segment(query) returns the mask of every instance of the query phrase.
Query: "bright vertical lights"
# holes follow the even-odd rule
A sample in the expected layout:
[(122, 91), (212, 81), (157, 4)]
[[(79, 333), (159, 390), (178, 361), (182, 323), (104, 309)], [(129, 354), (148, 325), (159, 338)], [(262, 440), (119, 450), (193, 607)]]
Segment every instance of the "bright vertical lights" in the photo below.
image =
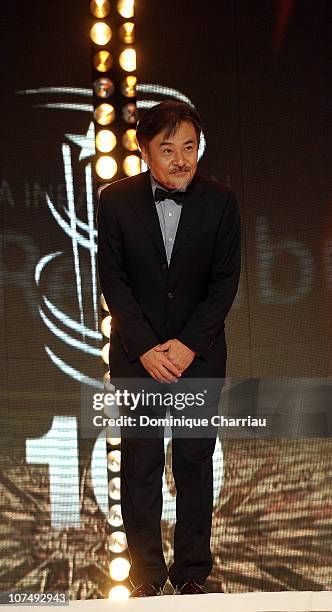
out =
[(120, 26), (119, 31), (119, 36), (121, 41), (126, 44), (133, 44), (135, 37), (135, 26), (133, 22), (125, 22)]
[(135, 76), (131, 75), (129, 76), (128, 76), (124, 79), (123, 80), (121, 84), (121, 92), (123, 96), (131, 98), (136, 96), (136, 89), (137, 79)]
[(135, 49), (131, 48), (125, 48), (120, 54), (119, 59), (119, 63), (122, 69), (128, 72), (131, 72), (136, 70), (136, 53)]
[(108, 14), (110, 10), (110, 4), (109, 0), (91, 0), (90, 5), (90, 10), (92, 15), (97, 18), (105, 18)]
[(115, 532), (111, 533), (108, 539), (108, 547), (110, 551), (116, 554), (120, 554), (124, 552), (126, 550), (127, 546), (127, 542), (125, 533), (122, 531), (113, 531)]
[(110, 338), (111, 324), (111, 316), (109, 315), (102, 320), (101, 325), (101, 329), (102, 333), (105, 337)]
[(120, 14), (123, 18), (128, 19), (132, 18), (134, 15), (134, 0), (118, 0), (117, 5), (117, 9)]
[(114, 477), (116, 478), (112, 478), (109, 482), (109, 496), (113, 499), (117, 501), (119, 501), (121, 496), (120, 493), (120, 478), (118, 477)]
[(97, 22), (91, 27), (90, 32), (90, 36), (92, 41), (96, 44), (102, 46), (106, 45), (111, 40), (112, 36), (112, 32), (110, 27), (104, 22)]
[(106, 439), (108, 445), (115, 446), (120, 445), (121, 441), (121, 438), (120, 438), (111, 437)]
[(112, 560), (109, 567), (110, 573), (111, 578), (116, 581), (123, 581), (128, 577), (130, 568), (130, 564), (127, 558), (119, 557)]
[(101, 306), (104, 311), (109, 312), (109, 309), (104, 296), (101, 292), (100, 298), (100, 302)]
[(107, 103), (102, 103), (101, 105), (97, 106), (97, 107), (94, 112), (94, 117), (98, 124), (102, 125), (103, 126), (108, 125), (114, 121), (115, 117), (115, 110), (113, 106)]
[(123, 169), (126, 175), (128, 176), (132, 176), (136, 175), (140, 173), (140, 158), (136, 155), (129, 155), (127, 156), (126, 156), (123, 162)]
[(94, 55), (93, 60), (93, 64), (96, 70), (103, 73), (109, 71), (112, 65), (112, 58), (110, 52), (109, 52), (105, 50), (101, 50)]
[(121, 451), (119, 450), (113, 450), (108, 453), (107, 460), (107, 466), (109, 470), (113, 472), (117, 472), (120, 471), (121, 455)]
[(107, 344), (104, 345), (101, 350), (101, 356), (104, 363), (108, 364), (109, 354), (109, 350), (110, 346), (108, 342)]
[(117, 528), (123, 525), (122, 517), (121, 508), (120, 504), (113, 504), (110, 509), (108, 513), (107, 520), (109, 524), (113, 527)]
[(123, 586), (124, 585), (119, 585), (112, 588), (109, 593), (109, 599), (113, 601), (123, 601), (129, 598), (130, 593), (128, 588)]
[(122, 109), (122, 117), (124, 121), (130, 124), (135, 124), (137, 119), (137, 109), (136, 104), (132, 103), (127, 103)]
[(112, 151), (115, 147), (117, 142), (116, 138), (114, 134), (111, 130), (105, 129), (97, 132), (96, 137), (96, 146), (97, 150), (103, 153), (107, 153)]
[[(135, 133), (137, 118), (136, 94), (137, 78), (135, 74), (137, 61), (135, 45), (135, 37), (134, 0), (89, 0), (91, 17), (90, 36), (92, 43), (92, 60), (94, 73), (93, 84), (94, 117), (95, 125), (95, 145), (97, 156), (95, 167), (96, 175), (100, 181), (111, 181), (118, 173), (122, 176), (133, 176), (141, 172), (141, 165)], [(103, 329), (109, 339), (110, 326), (105, 321)], [(104, 361), (106, 355), (104, 346)], [(101, 47), (98, 51), (96, 45)]]
[(101, 77), (101, 78), (96, 79), (93, 84), (94, 93), (99, 97), (102, 98), (106, 98), (110, 96), (114, 93), (114, 83), (109, 78), (105, 77)]
[[(96, 165), (96, 171), (98, 176), (103, 179), (106, 180), (112, 179), (115, 175), (117, 171), (117, 163), (113, 157), (107, 155), (103, 155), (97, 160)], [(105, 363), (108, 364), (108, 358), (106, 362), (104, 358)]]
[(136, 130), (132, 128), (131, 129), (127, 129), (123, 135), (122, 139), (122, 143), (125, 148), (130, 151), (136, 151), (138, 148), (138, 144), (136, 138)]

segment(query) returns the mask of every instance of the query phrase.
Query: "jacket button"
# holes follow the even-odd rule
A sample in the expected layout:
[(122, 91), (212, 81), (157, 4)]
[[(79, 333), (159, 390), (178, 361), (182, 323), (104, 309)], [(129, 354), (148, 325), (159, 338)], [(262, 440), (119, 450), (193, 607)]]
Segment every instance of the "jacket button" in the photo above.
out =
[(167, 294), (169, 299), (172, 299), (173, 297), (173, 293), (172, 292), (168, 292), (168, 294)]
[(167, 320), (165, 323), (165, 328), (167, 329), (169, 325)]

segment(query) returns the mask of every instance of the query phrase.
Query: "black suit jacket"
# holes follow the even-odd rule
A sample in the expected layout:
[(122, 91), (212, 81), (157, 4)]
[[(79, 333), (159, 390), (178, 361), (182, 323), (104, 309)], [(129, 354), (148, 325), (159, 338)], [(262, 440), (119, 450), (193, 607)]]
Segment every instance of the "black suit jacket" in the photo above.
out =
[(240, 233), (240, 214), (234, 193), (224, 189), (218, 182), (195, 175), (186, 192), (170, 263), (168, 264), (148, 170), (138, 175), (113, 182), (101, 191), (97, 215), (98, 235), (98, 267), (101, 287), (112, 317), (110, 345), (110, 377), (134, 377), (149, 376), (138, 357), (157, 344), (172, 338), (178, 339), (199, 354), (183, 375), (195, 377), (224, 377), (227, 353), (224, 330), (224, 321), (236, 295), (239, 280), (241, 260)]

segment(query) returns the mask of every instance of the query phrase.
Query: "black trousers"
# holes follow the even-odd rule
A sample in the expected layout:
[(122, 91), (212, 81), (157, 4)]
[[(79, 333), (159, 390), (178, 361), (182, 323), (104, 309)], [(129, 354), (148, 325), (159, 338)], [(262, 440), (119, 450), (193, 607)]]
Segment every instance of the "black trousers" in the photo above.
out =
[(176, 502), (176, 522), (174, 538), (174, 562), (168, 571), (163, 554), (160, 522), (162, 513), (162, 480), (165, 462), (163, 438), (131, 438), (123, 437), (121, 445), (121, 502), (123, 519), (131, 561), (130, 579), (134, 587), (145, 581), (154, 582), (164, 585), (168, 576), (173, 586), (189, 576), (202, 585), (212, 570), (212, 561), (210, 542), (213, 502), (213, 475), (212, 458), (215, 446), (216, 438), (172, 438), (172, 469), (177, 491)]

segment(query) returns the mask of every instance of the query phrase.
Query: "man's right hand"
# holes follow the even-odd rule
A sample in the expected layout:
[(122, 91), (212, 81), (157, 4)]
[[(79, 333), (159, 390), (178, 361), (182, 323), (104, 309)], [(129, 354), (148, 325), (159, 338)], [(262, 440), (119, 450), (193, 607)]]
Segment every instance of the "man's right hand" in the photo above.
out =
[(181, 376), (181, 372), (167, 357), (166, 352), (156, 352), (154, 347), (153, 347), (139, 357), (140, 361), (151, 377), (160, 382), (164, 382), (168, 383), (175, 382)]

